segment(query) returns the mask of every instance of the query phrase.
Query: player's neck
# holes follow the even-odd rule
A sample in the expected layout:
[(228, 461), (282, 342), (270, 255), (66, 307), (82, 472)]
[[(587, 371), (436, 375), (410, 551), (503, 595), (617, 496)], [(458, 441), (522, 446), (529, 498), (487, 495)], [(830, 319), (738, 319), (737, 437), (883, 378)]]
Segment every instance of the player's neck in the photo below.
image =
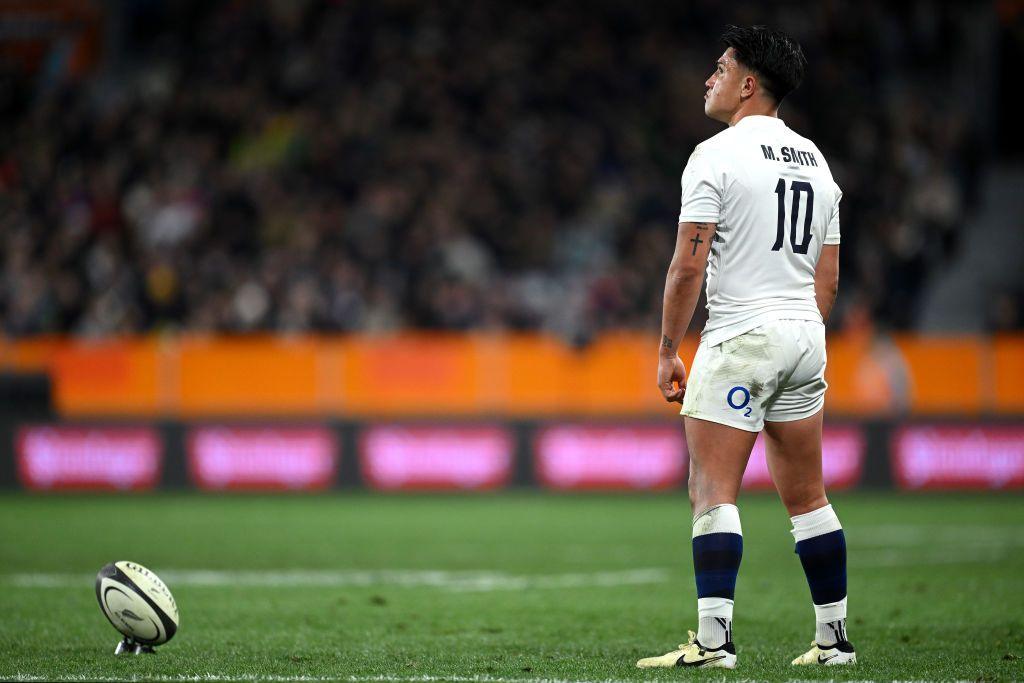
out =
[(730, 127), (735, 126), (739, 121), (748, 116), (765, 116), (778, 118), (778, 106), (773, 102), (766, 102), (762, 100), (756, 101), (752, 99), (743, 102), (728, 121)]

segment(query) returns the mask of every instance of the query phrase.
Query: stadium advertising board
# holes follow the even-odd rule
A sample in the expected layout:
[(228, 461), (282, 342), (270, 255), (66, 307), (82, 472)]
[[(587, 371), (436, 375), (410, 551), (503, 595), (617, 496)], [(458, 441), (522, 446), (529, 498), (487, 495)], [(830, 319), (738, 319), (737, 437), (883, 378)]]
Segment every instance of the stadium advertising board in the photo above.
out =
[[(865, 444), (863, 431), (860, 427), (846, 426), (827, 426), (823, 428), (822, 441), (822, 456), (823, 476), (825, 484), (830, 490), (851, 488), (857, 485), (861, 478), (865, 453)], [(744, 488), (753, 490), (774, 488), (767, 465), (764, 436), (760, 434), (755, 443), (742, 483)]]
[(679, 427), (661, 425), (609, 426), (572, 424), (543, 427), (539, 430), (534, 441), (535, 469), (539, 483), (550, 489), (607, 489), (634, 490), (675, 488), (683, 482), (686, 463), (686, 450), (683, 432)]
[(501, 488), (508, 484), (512, 472), (514, 441), (508, 429), (492, 425), (468, 426), (378, 425), (367, 428), (360, 440), (360, 461), (364, 480), (370, 487), (380, 490), (481, 490)]
[(239, 489), (254, 490), (318, 490), (330, 487), (337, 477), (339, 453), (334, 433), (326, 427), (240, 426), (204, 426), (191, 429), (187, 439), (187, 455), (189, 475), (196, 487), (207, 490)]
[(155, 429), (147, 427), (90, 427), (42, 425), (20, 427), (15, 438), (18, 477), (23, 487), (33, 490), (151, 490), (159, 482), (163, 457), (162, 442)]
[(999, 489), (1024, 488), (1024, 426), (977, 425), (973, 426), (943, 425), (919, 426), (900, 427), (893, 436), (891, 448), (894, 479), (901, 489)]

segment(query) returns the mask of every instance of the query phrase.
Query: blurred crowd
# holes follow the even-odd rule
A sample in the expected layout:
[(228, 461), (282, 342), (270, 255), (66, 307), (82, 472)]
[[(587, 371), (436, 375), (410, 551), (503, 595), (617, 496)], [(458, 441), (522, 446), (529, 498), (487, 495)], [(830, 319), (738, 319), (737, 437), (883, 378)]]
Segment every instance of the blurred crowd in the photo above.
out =
[(56, 81), (6, 68), (0, 77), (0, 259), (0, 316), (6, 333), (16, 335), (63, 331), (87, 336), (155, 330), (219, 331), (385, 331), (403, 328), (549, 331), (582, 343), (606, 327), (658, 329), (665, 270), (673, 248), (681, 171), (693, 146), (721, 128), (703, 117), (703, 83), (722, 49), (716, 38), (726, 23), (771, 23), (800, 39), (810, 62), (805, 84), (781, 110), (789, 126), (819, 143), (843, 189), (843, 276), (836, 325), (843, 326), (844, 310), (868, 311), (876, 325), (910, 327), (927, 277), (957, 253), (966, 214), (976, 202), (982, 144), (958, 97), (935, 98), (958, 55), (955, 3), (799, 3), (765, 14), (757, 3), (648, 3), (620, 0), (502, 3), (289, 0), (285, 2), (148, 2), (123, 10), (112, 24), (116, 53), (88, 78)]

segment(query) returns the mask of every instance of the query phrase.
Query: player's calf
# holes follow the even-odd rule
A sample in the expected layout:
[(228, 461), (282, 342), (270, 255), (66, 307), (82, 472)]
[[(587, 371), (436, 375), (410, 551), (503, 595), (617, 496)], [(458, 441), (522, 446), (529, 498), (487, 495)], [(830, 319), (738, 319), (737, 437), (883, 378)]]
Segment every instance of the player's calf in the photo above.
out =
[(743, 541), (738, 508), (731, 504), (721, 504), (704, 511), (694, 519), (692, 544), (695, 576), (697, 587), (699, 620), (697, 641), (706, 648), (712, 649), (721, 647), (732, 641), (732, 623), (735, 587), (742, 557)]
[(831, 504), (791, 518), (797, 553), (803, 566), (811, 593), (816, 618), (815, 641), (811, 650), (792, 661), (794, 665), (819, 664), (823, 665), (852, 664), (856, 662), (856, 653), (846, 634), (847, 601), (846, 545), (844, 533)]

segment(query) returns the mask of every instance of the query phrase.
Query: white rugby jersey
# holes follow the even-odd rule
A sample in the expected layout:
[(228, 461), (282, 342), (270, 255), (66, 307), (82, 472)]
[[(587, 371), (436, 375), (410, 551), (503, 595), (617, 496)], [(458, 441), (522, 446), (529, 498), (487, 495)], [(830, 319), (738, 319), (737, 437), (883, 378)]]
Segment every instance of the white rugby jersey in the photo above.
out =
[(713, 346), (774, 319), (822, 320), (815, 302), (814, 272), (823, 245), (840, 243), (838, 206), (842, 194), (816, 144), (789, 129), (781, 119), (765, 116), (749, 116), (695, 147), (683, 173), (680, 221), (718, 223), (708, 262), (706, 291), (709, 316), (702, 337)]

